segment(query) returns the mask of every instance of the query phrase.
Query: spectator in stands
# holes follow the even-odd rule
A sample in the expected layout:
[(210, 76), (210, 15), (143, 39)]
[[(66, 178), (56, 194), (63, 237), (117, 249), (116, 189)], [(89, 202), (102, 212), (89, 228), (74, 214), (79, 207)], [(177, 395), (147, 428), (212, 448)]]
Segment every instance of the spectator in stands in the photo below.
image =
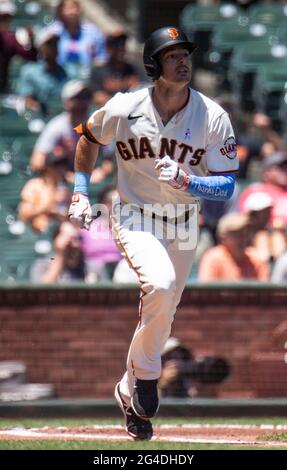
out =
[(90, 87), (93, 93), (93, 101), (96, 106), (101, 107), (117, 92), (126, 92), (132, 87), (138, 85), (140, 81), (139, 73), (134, 66), (125, 60), (127, 35), (122, 30), (107, 37), (107, 50), (109, 57), (106, 63), (100, 66), (94, 65), (91, 72)]
[(81, 230), (82, 242), (83, 251), (87, 262), (88, 278), (89, 283), (98, 280), (111, 280), (113, 275), (114, 270), (117, 264), (122, 257), (120, 252), (117, 247), (111, 233), (109, 219), (111, 212), (113, 201), (117, 199), (118, 194), (116, 190), (112, 187), (105, 188), (100, 197), (99, 203), (104, 206), (100, 216), (92, 222), (90, 230)]
[(257, 130), (261, 133), (261, 136), (264, 142), (261, 149), (261, 154), (262, 158), (266, 158), (270, 156), (276, 152), (285, 152), (285, 144), (284, 140), (272, 126), (272, 122), (270, 117), (263, 113), (255, 113), (253, 116), (253, 124)]
[(45, 283), (60, 282), (83, 281), (85, 278), (85, 261), (83, 252), (81, 246), (79, 230), (73, 224), (68, 221), (63, 221), (57, 228), (54, 234), (53, 240), (54, 256), (52, 257), (39, 259), (35, 261), (31, 268), (30, 277), (32, 282), (41, 282)]
[(215, 99), (228, 113), (232, 122), (234, 123), (235, 133), (236, 131), (237, 152), (240, 162), (238, 177), (242, 179), (250, 177), (249, 170), (251, 160), (254, 158), (261, 159), (272, 154), (276, 151), (283, 151), (285, 148), (285, 143), (281, 136), (273, 129), (271, 119), (266, 115), (262, 113), (256, 113), (250, 116), (245, 115), (239, 111), (233, 98), (233, 97), (228, 94), (224, 94)]
[(62, 66), (57, 63), (57, 49), (58, 37), (54, 33), (47, 30), (42, 30), (36, 37), (36, 44), (39, 51), (39, 56), (40, 60), (36, 63), (25, 64), (21, 69), (17, 87), (17, 92), (26, 98), (26, 107), (36, 111), (41, 111), (45, 115), (47, 114), (50, 99), (60, 99), (63, 86), (68, 79), (67, 74)]
[[(62, 100), (66, 111), (51, 119), (45, 127), (37, 141), (31, 158), (30, 165), (33, 171), (40, 171), (43, 169), (46, 156), (53, 151), (54, 147), (61, 146), (64, 150), (69, 162), (66, 178), (72, 184), (74, 175), (74, 159), (77, 142), (79, 138), (79, 134), (75, 132), (74, 127), (85, 121), (88, 115), (88, 111), (91, 97), (91, 92), (83, 81), (79, 80), (71, 80), (64, 85), (62, 91)], [(113, 146), (109, 145), (100, 150), (99, 157), (97, 161), (98, 165), (94, 170), (91, 176), (91, 184), (99, 183), (113, 173), (114, 169), (113, 156), (114, 158)]]
[(1, 0), (0, 5), (0, 93), (9, 92), (8, 75), (9, 66), (11, 59), (15, 56), (20, 56), (26, 60), (37, 61), (37, 50), (34, 45), (33, 38), (33, 33), (31, 28), (27, 29), (30, 42), (30, 47), (28, 48), (23, 47), (17, 40), (15, 34), (11, 29), (11, 22), (14, 15), (15, 15), (16, 9), (14, 2), (10, 0)]
[[(272, 282), (282, 282), (286, 283), (287, 281), (287, 249), (285, 249), (285, 252), (281, 254), (280, 258), (279, 256), (274, 266), (272, 272), (272, 276), (271, 278)], [(285, 225), (284, 230), (285, 240), (287, 246), (287, 225)]]
[(286, 242), (285, 229), (281, 224), (272, 226), (270, 222), (271, 218), (272, 204), (272, 199), (267, 193), (261, 192), (257, 192), (249, 195), (245, 200), (242, 208), (243, 212), (248, 215), (250, 222), (250, 227), (252, 244), (263, 259), (268, 262), (272, 262), (278, 258), (286, 249)]
[(44, 232), (48, 230), (55, 222), (61, 221), (66, 219), (69, 202), (71, 196), (64, 177), (67, 170), (68, 163), (68, 159), (61, 147), (56, 147), (53, 152), (47, 155), (44, 169), (42, 169), (40, 176), (29, 180), (23, 187), (20, 198), (19, 213), (20, 219), (26, 223), (29, 223), (35, 231)]
[(74, 130), (74, 127), (87, 118), (91, 95), (89, 90), (83, 81), (77, 80), (71, 80), (65, 84), (62, 90), (62, 99), (65, 111), (52, 119), (48, 122), (37, 141), (31, 159), (30, 164), (33, 171), (41, 171), (45, 164), (46, 156), (53, 151), (56, 146), (60, 146), (64, 149), (69, 161), (69, 169), (73, 171), (74, 158), (76, 146), (79, 136)]
[(236, 184), (232, 197), (227, 201), (216, 201), (204, 199), (200, 199), (200, 204), (199, 223), (200, 229), (199, 236), (200, 236), (196, 252), (194, 263), (197, 265), (205, 251), (218, 243), (217, 234), (217, 228), (218, 222), (222, 216), (229, 212), (238, 211), (236, 204), (240, 193), (238, 184)]
[(103, 34), (96, 25), (81, 19), (81, 6), (79, 0), (61, 0), (57, 8), (56, 21), (48, 28), (59, 36), (58, 57), (60, 64), (67, 67), (67, 70), (71, 73), (75, 73), (74, 78), (79, 77), (80, 69), (81, 66), (89, 67), (92, 61), (99, 63), (103, 63), (107, 57), (105, 45), (105, 38)]
[(170, 337), (167, 341), (163, 349), (162, 356), (162, 373), (158, 385), (161, 396), (165, 397), (184, 398), (199, 395), (204, 389), (200, 386), (210, 384), (219, 384), (229, 376), (230, 368), (225, 359), (218, 357), (194, 357), (193, 353), (186, 347), (175, 337)]
[(255, 248), (250, 247), (250, 222), (248, 216), (244, 214), (230, 213), (223, 216), (218, 223), (217, 231), (220, 244), (206, 251), (201, 260), (199, 268), (199, 280), (203, 282), (218, 281), (238, 281), (246, 279), (250, 279), (264, 281), (268, 281), (268, 264), (260, 257)]
[(239, 201), (239, 205), (240, 211), (242, 211), (246, 198), (251, 194), (260, 192), (269, 195), (272, 201), (271, 222), (272, 226), (283, 227), (287, 222), (287, 213), (286, 209), (287, 203), (287, 156), (285, 152), (277, 152), (265, 158), (264, 159), (262, 165), (262, 182), (252, 184), (245, 189), (240, 196)]

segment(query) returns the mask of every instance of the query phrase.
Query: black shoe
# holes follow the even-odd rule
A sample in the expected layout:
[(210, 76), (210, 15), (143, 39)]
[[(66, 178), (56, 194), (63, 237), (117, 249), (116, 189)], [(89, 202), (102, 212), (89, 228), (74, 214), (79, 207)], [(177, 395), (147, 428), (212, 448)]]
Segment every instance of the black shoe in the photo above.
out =
[(136, 415), (131, 407), (124, 400), (121, 394), (120, 389), (120, 383), (118, 383), (115, 388), (115, 397), (125, 417), (126, 421), (126, 430), (128, 434), (136, 440), (149, 440), (153, 437), (153, 432), (152, 423), (148, 420), (142, 419)]
[(157, 389), (157, 384), (158, 380), (146, 380), (136, 379), (133, 395), (131, 399), (131, 405), (136, 415), (143, 419), (149, 419), (153, 417), (157, 413), (159, 406), (159, 401)]

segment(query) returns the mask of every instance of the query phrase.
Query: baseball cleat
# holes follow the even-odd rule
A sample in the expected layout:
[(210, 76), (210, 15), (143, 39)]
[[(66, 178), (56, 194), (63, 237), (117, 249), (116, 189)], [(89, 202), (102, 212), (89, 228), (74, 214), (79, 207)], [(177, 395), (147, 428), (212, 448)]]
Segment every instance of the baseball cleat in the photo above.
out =
[(126, 432), (135, 440), (150, 440), (153, 435), (153, 431), (152, 424), (148, 419), (143, 419), (136, 415), (131, 406), (128, 405), (124, 400), (123, 396), (120, 391), (120, 383), (118, 383), (115, 388), (115, 392), (114, 394), (118, 404), (120, 407), (125, 417), (126, 421)]
[(159, 406), (159, 401), (157, 388), (157, 384), (158, 380), (146, 380), (136, 379), (133, 395), (131, 399), (131, 406), (133, 410), (137, 416), (143, 419), (149, 419), (153, 417), (157, 413)]

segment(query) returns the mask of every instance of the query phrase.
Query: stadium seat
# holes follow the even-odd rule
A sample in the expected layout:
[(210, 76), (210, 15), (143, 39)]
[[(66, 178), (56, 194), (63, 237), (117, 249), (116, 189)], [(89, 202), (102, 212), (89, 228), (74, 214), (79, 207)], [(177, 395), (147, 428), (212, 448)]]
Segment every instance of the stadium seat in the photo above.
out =
[(220, 81), (220, 87), (229, 88), (228, 79), (228, 73), (230, 60), (233, 49), (238, 45), (242, 44), (249, 37), (248, 30), (248, 19), (243, 17), (242, 16), (243, 21), (238, 21), (238, 18), (231, 20), (228, 22), (220, 23), (215, 26), (211, 39), (211, 43), (209, 55), (209, 59), (210, 63), (213, 67), (214, 72), (216, 72)]
[(214, 31), (212, 38), (212, 48), (219, 52), (232, 50), (236, 45), (240, 44), (248, 38), (249, 34), (249, 27), (248, 20), (246, 17), (246, 21), (238, 21), (238, 20), (220, 23), (215, 26)]
[(251, 6), (249, 10), (249, 17), (251, 23), (259, 23), (267, 25), (276, 27), (281, 20), (285, 17), (285, 21), (287, 21), (287, 6), (282, 3), (278, 2), (269, 2), (271, 3), (260, 4)]
[(36, 141), (38, 137), (38, 136), (34, 134), (30, 134), (25, 136), (20, 139), (16, 139), (12, 148), (13, 153), (17, 159), (20, 158), (20, 159), (24, 159), (26, 161), (30, 158)]
[(0, 161), (9, 160), (14, 168), (26, 172), (34, 146), (40, 132), (45, 124), (43, 119), (32, 119), (32, 114), (27, 112), (22, 116), (18, 115), (15, 109), (4, 108), (0, 108), (0, 126), (1, 130), (0, 153)]
[(255, 106), (253, 92), (255, 74), (261, 70), (266, 64), (272, 64), (275, 68), (279, 65), (281, 66), (282, 62), (286, 63), (287, 59), (287, 47), (283, 45), (270, 45), (268, 41), (259, 40), (257, 41), (247, 42), (236, 48), (231, 58), (230, 67), (228, 78), (231, 84), (231, 88), (238, 103), (244, 110), (253, 111)]
[(0, 175), (1, 199), (4, 204), (11, 209), (16, 209), (19, 203), (20, 193), (22, 188), (25, 183), (30, 177), (17, 171), (12, 171), (12, 173), (6, 176)]
[(1, 259), (5, 268), (15, 279), (20, 277), (23, 278), (26, 271), (31, 264), (37, 257), (34, 251), (33, 243), (29, 242), (24, 243), (7, 238), (7, 239), (1, 241), (1, 246), (3, 251)]
[[(0, 242), (1, 244), (1, 240), (9, 238), (9, 224), (14, 222), (16, 218), (16, 212), (15, 210), (11, 210), (2, 200), (2, 190), (1, 192), (0, 215)], [(2, 252), (2, 248), (1, 246), (1, 250)], [(0, 181), (1, 183), (1, 178)]]
[(187, 34), (191, 37), (198, 46), (199, 51), (195, 51), (194, 56), (194, 61), (196, 66), (202, 66), (207, 68), (210, 66), (206, 55), (210, 48), (211, 36), (214, 29), (217, 24), (234, 20), (234, 18), (240, 15), (241, 10), (236, 5), (230, 4), (224, 4), (222, 5), (188, 5), (184, 8), (179, 17), (179, 21), (180, 27), (184, 29)]
[(12, 137), (26, 136), (29, 134), (29, 130), (27, 121), (19, 116), (11, 117), (0, 115), (0, 126), (2, 134), (2, 137), (4, 141)]
[(53, 16), (42, 6), (40, 2), (32, 1), (29, 0), (23, 1), (18, 0), (16, 3), (17, 10), (12, 22), (12, 26), (15, 28), (31, 26), (35, 27), (35, 25), (46, 26), (50, 24), (53, 20)]
[(183, 10), (180, 15), (180, 23), (183, 28), (191, 32), (195, 30), (207, 31), (211, 31), (216, 24), (221, 21), (228, 20), (235, 17), (239, 12), (238, 7), (232, 4), (227, 3), (223, 5), (187, 5)]
[[(1, 254), (0, 263), (0, 280), (29, 280), (30, 270), (32, 263), (40, 256), (46, 255), (50, 251), (37, 250), (37, 243), (44, 237), (35, 232), (29, 227), (16, 220), (17, 215), (14, 216), (9, 209), (5, 211), (7, 215), (1, 230), (0, 231)], [(23, 230), (14, 229), (14, 226), (20, 224), (25, 229)], [(0, 218), (2, 217), (0, 209)], [(5, 233), (3, 228), (3, 227), (5, 227)]]
[(286, 20), (282, 20), (284, 21), (279, 22), (276, 29), (274, 34), (275, 34), (279, 43), (283, 44), (287, 44), (287, 22)]
[(0, 261), (0, 280), (1, 282), (6, 281), (15, 281), (15, 275), (12, 274), (8, 264), (1, 258)]
[(287, 80), (287, 63), (286, 61), (276, 66), (267, 64), (261, 68), (255, 79), (254, 94), (254, 98), (256, 106), (256, 110), (265, 113), (272, 119), (274, 127), (280, 131), (280, 117), (279, 112), (282, 95), (286, 86)]
[(228, 74), (229, 72), (230, 61), (233, 51), (240, 47), (245, 43), (258, 43), (258, 41), (272, 45), (278, 44), (278, 36), (276, 36), (274, 30), (263, 24), (255, 23), (250, 23), (249, 18), (244, 16), (239, 16), (227, 22), (217, 24), (214, 29), (211, 40), (211, 50), (209, 56), (210, 62), (214, 65), (213, 69), (218, 74), (222, 86), (229, 88)]
[(8, 75), (9, 88), (13, 93), (16, 89), (17, 83), (20, 73), (20, 70), (22, 66), (25, 62), (21, 57), (16, 56), (14, 57), (13, 57), (9, 66)]

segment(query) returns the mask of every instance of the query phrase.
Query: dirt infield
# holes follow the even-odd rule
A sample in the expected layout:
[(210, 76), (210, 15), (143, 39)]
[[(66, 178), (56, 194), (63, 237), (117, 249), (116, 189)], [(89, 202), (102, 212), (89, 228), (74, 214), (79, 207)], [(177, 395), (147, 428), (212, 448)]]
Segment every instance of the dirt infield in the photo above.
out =
[[(287, 426), (279, 425), (193, 425), (163, 425), (155, 427), (153, 441), (162, 442), (178, 442), (195, 443), (218, 444), (255, 445), (260, 445), (268, 447), (273, 446), (287, 446), (287, 442), (267, 441), (263, 440), (264, 436), (271, 434), (280, 434), (287, 431)], [(86, 440), (109, 441), (132, 441), (132, 438), (127, 435), (123, 426), (116, 425), (112, 426), (108, 425), (97, 426), (59, 427), (51, 427), (47, 426), (40, 428), (24, 428), (2, 429), (0, 432), (0, 440)]]

